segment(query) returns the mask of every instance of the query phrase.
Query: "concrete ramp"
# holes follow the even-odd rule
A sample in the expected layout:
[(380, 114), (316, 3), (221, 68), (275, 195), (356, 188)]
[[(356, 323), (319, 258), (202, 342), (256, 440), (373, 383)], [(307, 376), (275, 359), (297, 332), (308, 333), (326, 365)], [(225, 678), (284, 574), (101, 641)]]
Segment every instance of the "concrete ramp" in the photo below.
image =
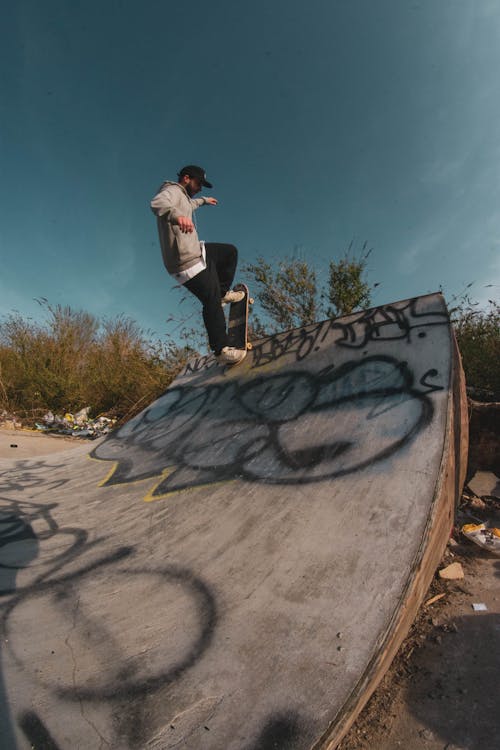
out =
[(428, 295), (260, 340), (241, 366), (223, 370), (208, 357), (191, 362), (161, 398), (94, 448), (90, 461), (84, 449), (32, 461), (2, 462), (0, 602), (3, 628), (1, 710), (10, 748), (117, 748), (213, 750), (249, 750), (334, 748), (380, 680), (408, 629), (438, 563), (452, 527), (454, 505), (463, 484), (467, 445), (463, 374), (442, 296)]

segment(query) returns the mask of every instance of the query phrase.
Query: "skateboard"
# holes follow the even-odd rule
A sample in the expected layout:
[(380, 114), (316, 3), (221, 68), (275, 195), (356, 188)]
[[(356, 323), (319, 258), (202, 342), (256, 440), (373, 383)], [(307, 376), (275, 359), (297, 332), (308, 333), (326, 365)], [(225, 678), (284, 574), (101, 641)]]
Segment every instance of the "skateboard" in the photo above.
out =
[(228, 346), (248, 350), (252, 349), (252, 345), (248, 340), (248, 320), (249, 306), (254, 301), (249, 295), (248, 287), (244, 284), (239, 284), (233, 287), (233, 291), (244, 291), (245, 295), (244, 299), (238, 302), (230, 303), (228, 329)]

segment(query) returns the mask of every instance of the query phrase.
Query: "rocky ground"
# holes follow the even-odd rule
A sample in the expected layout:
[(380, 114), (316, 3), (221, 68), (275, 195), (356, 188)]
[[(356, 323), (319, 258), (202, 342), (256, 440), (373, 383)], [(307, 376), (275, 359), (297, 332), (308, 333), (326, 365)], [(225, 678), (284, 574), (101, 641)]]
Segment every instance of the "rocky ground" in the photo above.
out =
[[(384, 679), (340, 746), (338, 750), (500, 750), (500, 558), (482, 549), (463, 537), (459, 530), (464, 523), (487, 520), (500, 527), (500, 482), (494, 475), (479, 472), (471, 483), (477, 492), (465, 491), (457, 516), (454, 536), (450, 541), (439, 569), (458, 561), (465, 571), (463, 580), (442, 581), (437, 573), (421, 608), (408, 636)], [(486, 611), (474, 611), (473, 604), (486, 604)], [(431, 603), (432, 599), (441, 594), (445, 595)], [(486, 490), (482, 499), (476, 495)]]

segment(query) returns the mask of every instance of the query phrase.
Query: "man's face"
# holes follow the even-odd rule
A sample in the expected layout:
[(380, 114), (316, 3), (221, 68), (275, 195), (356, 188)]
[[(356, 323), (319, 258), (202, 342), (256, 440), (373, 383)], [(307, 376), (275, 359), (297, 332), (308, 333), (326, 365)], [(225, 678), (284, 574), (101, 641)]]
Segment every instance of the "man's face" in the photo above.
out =
[(202, 184), (200, 179), (196, 177), (189, 176), (188, 182), (185, 184), (185, 188), (191, 198), (202, 190)]

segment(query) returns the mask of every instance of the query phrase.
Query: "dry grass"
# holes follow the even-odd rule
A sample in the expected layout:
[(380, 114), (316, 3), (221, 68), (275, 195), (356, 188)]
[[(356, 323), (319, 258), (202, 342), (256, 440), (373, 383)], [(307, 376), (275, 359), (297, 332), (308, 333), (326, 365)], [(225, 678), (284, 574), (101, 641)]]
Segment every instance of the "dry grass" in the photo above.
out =
[(40, 324), (14, 313), (0, 322), (0, 408), (29, 421), (39, 418), (48, 410), (59, 413), (67, 411), (75, 412), (89, 405), (93, 417), (104, 413), (122, 418), (131, 416), (164, 391), (189, 357), (195, 353), (187, 347), (180, 347), (171, 341), (150, 341), (134, 321), (124, 317), (101, 321), (88, 313), (61, 306), (52, 306), (43, 301), (44, 320)]

